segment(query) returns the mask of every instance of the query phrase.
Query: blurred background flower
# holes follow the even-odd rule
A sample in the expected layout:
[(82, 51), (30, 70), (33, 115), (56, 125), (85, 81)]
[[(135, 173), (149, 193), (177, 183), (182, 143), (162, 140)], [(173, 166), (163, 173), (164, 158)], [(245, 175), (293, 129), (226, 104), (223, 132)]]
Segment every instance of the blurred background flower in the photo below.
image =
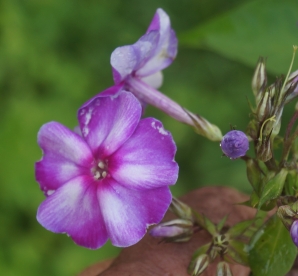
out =
[[(41, 152), (37, 144), (37, 132), (41, 125), (52, 120), (58, 121), (71, 128), (76, 127), (76, 113), (80, 105), (99, 92), (113, 85), (112, 70), (110, 64), (110, 55), (116, 47), (132, 44), (145, 32), (157, 8), (162, 7), (170, 16), (172, 28), (176, 31), (179, 43), (177, 59), (164, 72), (164, 82), (160, 90), (186, 108), (198, 113), (220, 127), (224, 134), (228, 131), (231, 124), (240, 130), (245, 130), (248, 120), (249, 109), (246, 96), (253, 102), (253, 94), (251, 90), (251, 79), (259, 56), (267, 57), (268, 83), (272, 83), (277, 75), (286, 73), (290, 63), (293, 45), (298, 43), (297, 15), (298, 4), (297, 0), (233, 0), (229, 1), (213, 0), (191, 1), (151, 0), (114, 1), (38, 0), (0, 1), (0, 191), (0, 270), (2, 275), (73, 275), (95, 261), (117, 255), (118, 249), (108, 244), (99, 250), (93, 251), (77, 246), (64, 235), (55, 235), (41, 227), (35, 219), (37, 207), (44, 198), (34, 178), (34, 162), (40, 159)], [(172, 132), (178, 148), (176, 159), (180, 167), (178, 183), (172, 189), (174, 195), (178, 196), (190, 190), (206, 185), (224, 185), (234, 187), (244, 192), (250, 192), (250, 187), (245, 172), (245, 163), (222, 158), (219, 145), (196, 134), (189, 126), (181, 124), (150, 106), (145, 115), (155, 117), (162, 121), (166, 129)], [(295, 100), (285, 108), (283, 122), (288, 121), (295, 104)], [(293, 67), (293, 72), (298, 67), (296, 62)]]

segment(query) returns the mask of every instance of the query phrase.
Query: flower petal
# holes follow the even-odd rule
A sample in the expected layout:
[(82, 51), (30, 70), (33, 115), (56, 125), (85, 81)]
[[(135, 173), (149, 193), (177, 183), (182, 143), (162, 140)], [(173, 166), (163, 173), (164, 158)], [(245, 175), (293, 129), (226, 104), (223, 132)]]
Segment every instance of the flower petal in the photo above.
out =
[(101, 185), (98, 191), (98, 196), (107, 231), (113, 245), (123, 247), (129, 246), (136, 243), (145, 235), (147, 227), (152, 224), (159, 223), (167, 210), (171, 202), (171, 194), (168, 187), (164, 187), (143, 191), (127, 189), (110, 178), (106, 181), (105, 185)]
[(171, 28), (170, 20), (168, 15), (161, 9), (159, 8), (156, 13), (147, 31), (147, 33), (154, 31), (158, 31), (160, 36), (158, 43), (155, 47), (154, 53), (149, 61), (141, 68), (137, 71), (136, 75), (140, 77), (148, 76), (169, 66), (175, 58), (177, 54), (177, 50), (178, 42), (175, 33)]
[(109, 172), (116, 181), (127, 187), (133, 187), (137, 189), (143, 189), (154, 188), (173, 184), (176, 182), (178, 175), (178, 164), (174, 161), (174, 157), (176, 150), (176, 146), (170, 133), (163, 128), (162, 124), (158, 120), (151, 118), (147, 118), (140, 121), (139, 125), (132, 136), (130, 138), (124, 145), (109, 158)]
[(146, 77), (143, 77), (142, 80), (144, 82), (150, 86), (156, 89), (160, 88), (163, 82), (163, 76), (162, 71), (159, 71)]
[(101, 96), (111, 96), (115, 95), (119, 93), (123, 90), (123, 84), (117, 84), (119, 85), (115, 85), (108, 88), (103, 91), (102, 91), (90, 99), (81, 106), (81, 108), (84, 107), (94, 100), (94, 99), (100, 95)]
[(131, 45), (127, 45), (129, 46), (124, 46), (116, 48), (112, 53), (111, 56), (110, 62), (112, 66), (113, 70), (114, 83), (118, 84), (124, 79), (130, 74), (132, 73), (137, 63), (137, 53), (135, 53), (135, 48)]
[(142, 110), (140, 103), (132, 93), (123, 91), (113, 96), (100, 96), (100, 95), (87, 105), (78, 110), (78, 118), (83, 137), (84, 137), (91, 148), (95, 158), (99, 159), (107, 157), (119, 148), (133, 133), (139, 122)]
[(112, 64), (114, 81), (117, 85), (128, 76), (141, 67), (147, 62), (147, 60), (151, 58), (158, 44), (159, 38), (159, 34), (156, 30), (146, 34), (141, 37), (135, 44), (116, 48), (111, 55), (110, 63)]
[(42, 126), (38, 134), (38, 143), (43, 151), (43, 157), (35, 166), (35, 171), (36, 179), (39, 183), (42, 190), (48, 195), (65, 183), (76, 176), (85, 174), (86, 175), (90, 174), (90, 170), (92, 165), (93, 159), (92, 152), (84, 140), (77, 134), (73, 132), (61, 124), (56, 122), (51, 122)]
[(107, 241), (108, 237), (99, 206), (97, 195), (97, 185), (95, 185), (93, 178), (84, 176), (86, 177), (78, 177), (73, 179), (58, 189), (40, 205), (37, 214), (37, 220), (42, 226), (51, 231), (57, 233), (66, 233), (79, 245), (92, 249), (96, 249), (102, 246)]

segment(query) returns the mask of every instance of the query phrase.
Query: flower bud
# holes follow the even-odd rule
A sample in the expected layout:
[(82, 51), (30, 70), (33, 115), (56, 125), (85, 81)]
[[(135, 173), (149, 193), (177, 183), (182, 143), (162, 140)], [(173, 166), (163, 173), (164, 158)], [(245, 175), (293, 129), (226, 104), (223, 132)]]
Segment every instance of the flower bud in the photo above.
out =
[(259, 102), (257, 110), (257, 117), (259, 121), (264, 121), (265, 118), (270, 114), (271, 108), (271, 98), (269, 90), (262, 95), (262, 97)]
[(223, 261), (218, 263), (217, 268), (216, 276), (233, 276), (232, 272), (228, 263)]
[(165, 238), (163, 239), (167, 242), (183, 242), (188, 241), (191, 237), (193, 233), (193, 225), (192, 221), (181, 219), (178, 219), (174, 220), (162, 223), (159, 224), (150, 230), (150, 235), (154, 237)]
[(177, 198), (173, 197), (172, 200), (171, 204), (169, 209), (177, 216), (182, 219), (185, 219), (191, 221), (193, 220), (192, 213), (192, 211), (190, 207), (186, 204), (178, 200)]
[(286, 103), (290, 102), (291, 100), (298, 96), (298, 85), (297, 87), (298, 79), (298, 70), (292, 72), (285, 87), (285, 90), (291, 89), (292, 91), (288, 94), (286, 99)]
[(222, 135), (221, 131), (216, 125), (212, 124), (204, 118), (202, 116), (196, 115), (186, 110), (185, 111), (191, 119), (193, 123), (195, 131), (200, 135), (204, 136), (210, 140), (213, 141), (219, 141), (222, 139)]
[(257, 104), (259, 103), (260, 95), (262, 91), (262, 89), (265, 89), (267, 82), (267, 78), (265, 64), (265, 59), (261, 57), (260, 57), (256, 67), (252, 81), (252, 88), (254, 95), (255, 95)]
[(223, 138), (220, 145), (222, 150), (225, 155), (231, 159), (236, 159), (242, 156), (244, 156), (249, 148), (249, 142), (247, 137), (246, 134), (241, 131), (235, 130), (231, 130), (233, 131), (228, 132)]
[(195, 261), (195, 264), (194, 269), (192, 274), (193, 276), (197, 276), (204, 272), (205, 270), (208, 266), (210, 262), (209, 256), (206, 254), (201, 254), (203, 255), (199, 255)]
[(263, 139), (259, 141), (256, 147), (256, 150), (257, 158), (262, 161), (265, 162), (272, 158), (272, 153), (271, 142), (270, 137), (264, 137)]
[[(296, 214), (292, 209), (291, 207), (287, 205), (283, 205), (278, 208), (277, 213), (278, 217), (280, 218), (284, 225), (288, 230), (290, 230), (292, 223), (293, 225), (293, 221), (295, 218)], [(298, 242), (298, 239), (297, 240)]]
[(298, 247), (298, 220), (295, 220), (291, 226), (290, 230), (290, 234), (294, 244)]

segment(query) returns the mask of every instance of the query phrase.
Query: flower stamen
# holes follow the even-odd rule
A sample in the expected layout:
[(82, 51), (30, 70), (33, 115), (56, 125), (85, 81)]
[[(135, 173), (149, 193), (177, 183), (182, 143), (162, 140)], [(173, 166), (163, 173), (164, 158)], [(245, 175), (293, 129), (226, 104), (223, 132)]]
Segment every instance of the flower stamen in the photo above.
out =
[(107, 172), (107, 162), (102, 161), (98, 161), (96, 166), (94, 168), (93, 166), (92, 172), (94, 176), (95, 181), (96, 180), (100, 180), (106, 177), (108, 173)]
[(103, 161), (100, 161), (97, 166), (101, 169), (104, 169), (105, 167), (105, 165)]

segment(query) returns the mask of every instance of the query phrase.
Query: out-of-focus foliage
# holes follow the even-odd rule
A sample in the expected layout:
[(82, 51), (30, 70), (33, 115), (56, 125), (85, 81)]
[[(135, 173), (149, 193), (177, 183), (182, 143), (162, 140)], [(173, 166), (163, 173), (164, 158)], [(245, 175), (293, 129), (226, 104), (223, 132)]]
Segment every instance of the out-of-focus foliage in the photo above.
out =
[[(164, 72), (165, 80), (161, 90), (188, 109), (205, 117), (211, 122), (218, 125), (224, 133), (230, 129), (230, 124), (244, 131), (248, 121), (249, 111), (246, 98), (252, 99), (250, 84), (255, 65), (260, 54), (268, 57), (269, 70), (274, 74), (285, 73), (291, 57), (293, 44), (298, 44), (298, 30), (296, 23), (297, 0), (276, 1), (260, 0), (256, 1), (234, 0), (228, 1), (216, 0), (186, 1), (164, 0), (133, 0), (129, 1), (113, 0), (88, 0), (84, 1), (72, 0), (26, 0), (0, 0), (0, 186), (0, 275), (74, 275), (88, 265), (98, 260), (114, 256), (119, 251), (109, 244), (94, 252), (77, 246), (64, 235), (56, 235), (43, 229), (35, 220), (36, 209), (44, 197), (34, 179), (34, 162), (41, 158), (41, 152), (36, 143), (36, 134), (42, 124), (53, 120), (58, 121), (72, 128), (76, 126), (76, 111), (81, 104), (96, 93), (113, 84), (109, 60), (110, 54), (116, 47), (133, 43), (144, 33), (155, 11), (160, 6), (171, 16), (172, 25), (182, 39), (176, 61)], [(201, 138), (190, 128), (177, 122), (149, 106), (145, 116), (154, 116), (162, 120), (166, 128), (172, 132), (178, 146), (177, 159), (180, 166), (180, 174), (178, 182), (172, 190), (176, 196), (204, 185), (227, 185), (245, 192), (250, 191), (245, 171), (245, 163), (222, 158), (219, 145)], [(285, 111), (283, 122), (287, 122), (293, 110), (293, 103)], [(275, 74), (268, 77), (274, 81)]]

